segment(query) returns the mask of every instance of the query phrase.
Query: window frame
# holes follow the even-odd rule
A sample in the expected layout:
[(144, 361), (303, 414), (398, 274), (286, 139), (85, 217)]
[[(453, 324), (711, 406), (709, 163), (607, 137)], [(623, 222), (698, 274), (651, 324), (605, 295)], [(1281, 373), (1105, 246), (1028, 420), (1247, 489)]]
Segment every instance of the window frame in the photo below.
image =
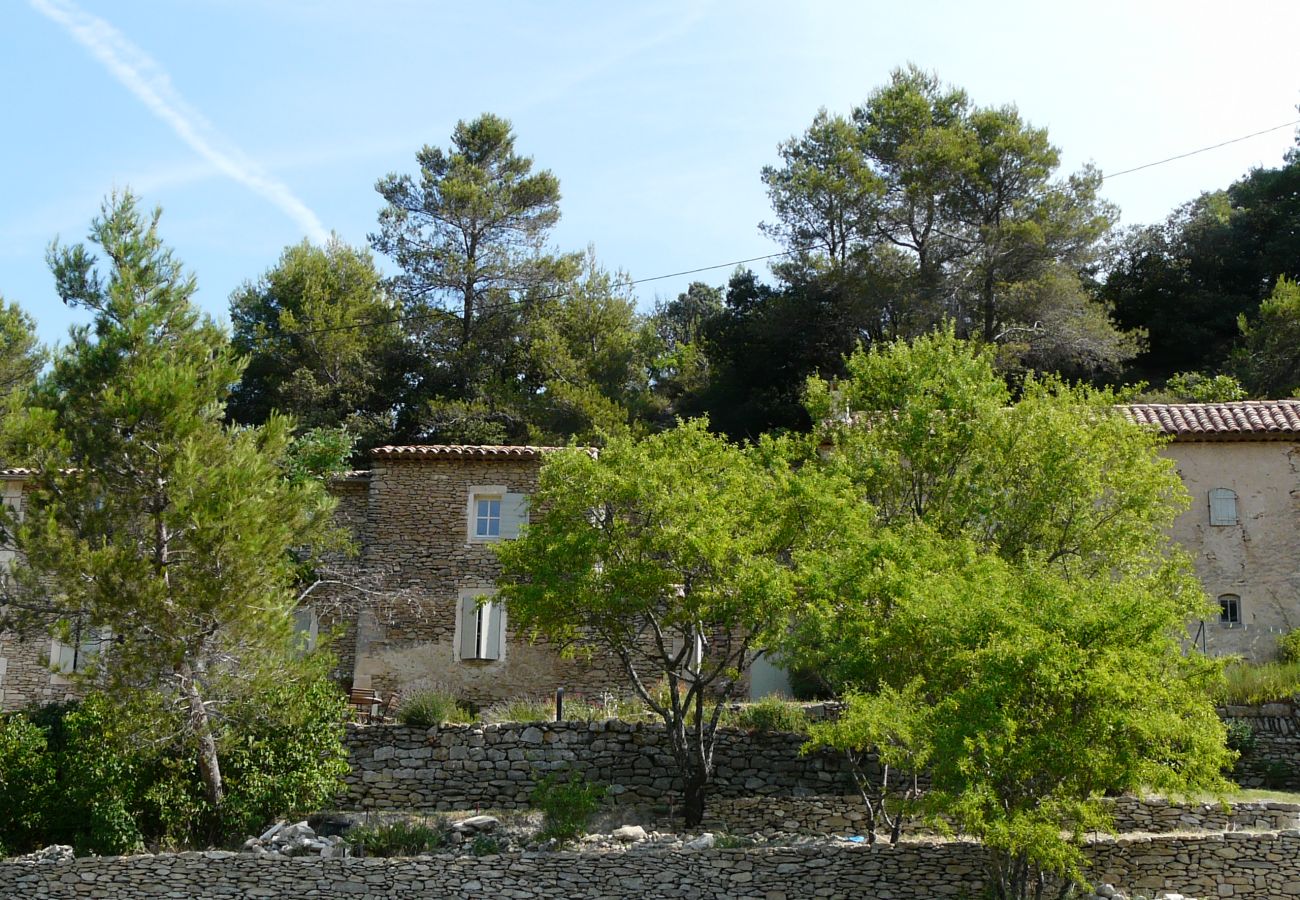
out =
[[(507, 485), (476, 485), (469, 488), (466, 509), (466, 539), (469, 544), (484, 544), (517, 538), (520, 527), (528, 522), (528, 495), (510, 491)], [(495, 518), (489, 516), (484, 520), (497, 522), (497, 534), (478, 534), (479, 517), (479, 502), (499, 501), (498, 514)]]
[[(506, 660), (507, 636), (507, 613), (504, 605), (495, 599), (497, 592), (495, 587), (469, 587), (458, 590), (457, 595), (456, 618), (453, 639), (453, 651), (456, 662), (461, 663), (499, 664)], [(465, 653), (470, 628), (473, 628), (473, 656)], [(496, 627), (495, 642), (492, 637), (494, 623)], [(481, 597), (487, 597), (486, 602), (478, 603)]]
[(1241, 627), (1244, 623), (1244, 618), (1242, 614), (1242, 601), (1240, 595), (1231, 593), (1218, 594), (1217, 601), (1220, 608), (1219, 625), (1226, 628)]
[[(1235, 490), (1223, 487), (1215, 487), (1208, 492), (1209, 517), (1209, 525), (1213, 527), (1229, 527), (1239, 525), (1240, 521), (1239, 496)], [(1231, 516), (1222, 515), (1223, 504), (1231, 502)]]

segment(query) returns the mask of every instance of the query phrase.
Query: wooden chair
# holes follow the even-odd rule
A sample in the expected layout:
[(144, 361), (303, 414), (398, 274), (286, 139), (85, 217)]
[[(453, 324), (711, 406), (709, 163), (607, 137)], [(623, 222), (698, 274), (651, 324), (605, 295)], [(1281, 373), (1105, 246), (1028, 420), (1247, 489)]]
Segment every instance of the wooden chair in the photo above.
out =
[(379, 711), (380, 702), (374, 690), (354, 689), (350, 691), (349, 702), (353, 708), (355, 720), (362, 723), (369, 723), (375, 721)]

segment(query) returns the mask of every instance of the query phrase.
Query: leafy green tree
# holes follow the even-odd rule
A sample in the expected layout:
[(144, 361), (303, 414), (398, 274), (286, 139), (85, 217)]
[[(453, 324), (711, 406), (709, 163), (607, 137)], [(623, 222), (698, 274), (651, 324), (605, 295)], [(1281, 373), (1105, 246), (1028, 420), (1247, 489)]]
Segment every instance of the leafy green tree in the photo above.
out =
[(1201, 372), (1177, 372), (1169, 378), (1162, 389), (1143, 392), (1140, 396), (1141, 402), (1178, 403), (1224, 403), (1242, 400), (1248, 396), (1246, 390), (1237, 378), (1229, 374), (1208, 375)]
[(849, 119), (828, 113), (823, 107), (806, 132), (779, 145), (782, 167), (765, 166), (760, 174), (767, 188), (777, 221), (761, 225), (762, 230), (791, 249), (824, 253), (835, 266), (844, 267), (853, 248), (872, 241), (876, 232), (876, 219), (886, 186), (863, 153), (861, 134)]
[(809, 408), (814, 419), (827, 424), (818, 439), (830, 450), (822, 464), (853, 482), (880, 525), (923, 523), (949, 538), (968, 537), (1010, 561), (1032, 553), (1068, 573), (1099, 576), (1119, 566), (1162, 566), (1171, 546), (1163, 533), (1188, 500), (1171, 462), (1158, 456), (1159, 435), (1133, 426), (1113, 411), (1118, 398), (1109, 391), (1069, 386), (1053, 380), (1027, 380), (1016, 403), (994, 365), (993, 349), (961, 341), (949, 329), (890, 346), (857, 351), (848, 360), (849, 377), (835, 384), (815, 379), (809, 382)]
[(1116, 368), (1138, 350), (1138, 335), (1121, 334), (1111, 322), (1108, 309), (1094, 301), (1087, 282), (1115, 212), (1098, 198), (1101, 175), (1090, 169), (1058, 179), (1059, 153), (1044, 130), (1025, 123), (1014, 106), (976, 107), (962, 90), (942, 84), (936, 77), (913, 66), (900, 69), (847, 119), (820, 112), (805, 134), (780, 146), (783, 166), (762, 171), (778, 220), (763, 229), (783, 241), (795, 256), (775, 269), (792, 287), (816, 280), (842, 309), (836, 318), (850, 326), (853, 340), (887, 340), (914, 337), (950, 319), (960, 335), (1003, 346), (1006, 357), (1040, 369), (1083, 375)]
[(89, 234), (110, 262), (105, 275), (85, 245), (53, 246), (48, 254), (60, 297), (93, 313), (93, 323), (75, 328), (23, 408), (6, 422), (10, 437), (34, 466), (22, 522), (9, 522), (19, 554), (7, 600), (9, 613), (28, 612), (79, 631), (110, 634), (89, 673), (114, 697), (132, 697), (140, 689), (157, 692), (174, 710), (182, 733), (178, 751), (200, 776), (209, 823), (219, 829), (228, 792), (221, 759), (223, 729), (237, 701), (276, 685), (305, 684), (317, 677), (319, 661), (301, 654), (293, 629), (297, 579), (315, 553), (340, 543), (330, 500), (319, 480), (287, 477), (292, 423), (276, 415), (257, 428), (224, 426), (224, 404), (242, 366), (220, 328), (199, 313), (191, 299), (196, 283), (157, 236), (158, 212), (143, 214), (130, 194), (108, 200)]
[(323, 248), (304, 243), (287, 248), (274, 268), (237, 290), (230, 299), (234, 350), (249, 360), (228, 402), (230, 418), (243, 424), (262, 424), (275, 412), (294, 416), (300, 428), (346, 427), (358, 436), (361, 451), (391, 440), (398, 424), (393, 417), (403, 406), (407, 378), (414, 361), (399, 322), (399, 308), (386, 291), (370, 254), (333, 239)]
[(740, 690), (740, 674), (774, 633), (783, 629), (792, 609), (791, 576), (780, 554), (799, 533), (783, 510), (780, 477), (754, 454), (710, 434), (704, 421), (693, 421), (639, 441), (615, 436), (597, 456), (580, 449), (557, 452), (545, 460), (534, 499), (536, 514), (520, 539), (496, 547), (503, 569), (500, 591), (512, 621), (576, 652), (608, 652), (620, 663), (636, 694), (664, 721), (684, 788), (686, 822), (693, 827), (702, 820), (706, 785), (711, 778), (716, 728), (724, 706)]
[(694, 281), (686, 290), (669, 302), (657, 302), (653, 313), (646, 324), (651, 342), (651, 385), (659, 410), (658, 416), (662, 421), (690, 413), (689, 406), (697, 395), (708, 386), (710, 378), (709, 360), (704, 342), (706, 328), (723, 310), (723, 290)]
[(524, 414), (538, 441), (575, 439), (588, 444), (598, 441), (600, 435), (627, 431), (644, 417), (650, 406), (649, 363), (650, 348), (635, 308), (635, 300), (624, 286), (598, 264), (590, 248), (581, 274), (570, 282), (566, 292), (537, 300), (526, 312), (523, 325), (530, 370), (523, 383), (529, 391)]
[[(788, 663), (817, 671), (850, 699), (842, 722), (814, 730), (814, 742), (859, 754), (874, 746), (888, 767), (931, 773), (926, 809), (945, 815), (989, 847), (991, 880), (998, 897), (1040, 897), (1051, 875), (1080, 880), (1082, 833), (1106, 824), (1099, 798), (1109, 793), (1146, 787), (1177, 792), (1222, 789), (1220, 769), (1230, 761), (1209, 695), (1219, 670), (1210, 660), (1181, 653), (1187, 622), (1207, 610), (1190, 562), (1164, 535), (1188, 499), (1170, 463), (1158, 456), (1160, 437), (1124, 419), (1109, 392), (1031, 380), (1013, 404), (988, 348), (977, 349), (947, 332), (857, 353), (848, 362), (850, 377), (834, 386), (813, 380), (809, 392), (813, 416), (827, 424), (804, 464), (824, 468), (840, 527), (833, 538), (796, 551), (793, 559), (804, 601), (784, 649)], [(877, 809), (887, 802), (886, 783), (860, 785)]]
[(576, 259), (546, 255), (544, 240), (559, 218), (559, 181), (550, 171), (533, 172), (533, 159), (515, 153), (515, 136), (508, 120), (486, 114), (455, 126), (450, 150), (426, 146), (418, 152), (419, 176), (389, 174), (376, 185), (386, 204), (379, 214), (379, 232), (370, 236), (374, 248), (392, 258), (401, 271), (392, 281), (407, 316), (406, 329), (424, 353), (424, 364), (419, 373), (421, 394), (428, 405), (413, 427), (440, 439), (482, 438), (485, 434), (501, 439), (524, 437), (525, 423), (511, 421), (492, 394), (501, 384), (494, 373), (521, 371), (523, 364), (516, 357), (521, 315), (528, 297), (552, 293), (576, 269)]
[(1251, 394), (1256, 397), (1271, 398), (1300, 396), (1300, 284), (1283, 276), (1278, 279), (1272, 294), (1260, 304), (1257, 315), (1249, 322), (1244, 312), (1238, 321), (1242, 334), (1242, 346), (1233, 354), (1232, 365)]
[(1175, 210), (1163, 223), (1129, 231), (1115, 247), (1107, 267), (1103, 297), (1114, 306), (1116, 319), (1123, 328), (1143, 328), (1149, 335), (1149, 348), (1134, 361), (1139, 375), (1157, 383), (1177, 371), (1223, 369), (1240, 336), (1237, 319), (1243, 315), (1252, 320), (1280, 277), (1300, 280), (1300, 234), (1293, 224), (1300, 219), (1300, 154), (1294, 147), (1281, 167), (1254, 169), (1224, 190), (1209, 192)]
[(37, 340), (34, 321), (17, 304), (4, 302), (0, 297), (0, 418), (15, 406), (14, 395), (21, 397), (33, 384), (47, 359), (47, 353)]
[(851, 552), (866, 553), (866, 562), (838, 553), (820, 579), (841, 611), (829, 617), (827, 636), (834, 642), (834, 627), (848, 628), (853, 638), (830, 649), (854, 654), (864, 667), (841, 722), (813, 728), (813, 744), (851, 749), (878, 747), (881, 762), (907, 768), (923, 763), (931, 780), (924, 807), (949, 817), (959, 831), (978, 837), (986, 847), (994, 897), (1038, 899), (1054, 877), (1068, 885), (1085, 880), (1084, 833), (1110, 827), (1102, 797), (1121, 791), (1155, 790), (1177, 795), (1227, 789), (1220, 771), (1232, 761), (1208, 692), (1219, 672), (1212, 660), (1182, 653), (1179, 640), (1186, 614), (1200, 602), (1156, 578), (1085, 579), (1068, 576), (1039, 560), (1013, 562), (980, 550), (969, 541), (946, 539), (921, 526), (903, 526), (851, 541)]

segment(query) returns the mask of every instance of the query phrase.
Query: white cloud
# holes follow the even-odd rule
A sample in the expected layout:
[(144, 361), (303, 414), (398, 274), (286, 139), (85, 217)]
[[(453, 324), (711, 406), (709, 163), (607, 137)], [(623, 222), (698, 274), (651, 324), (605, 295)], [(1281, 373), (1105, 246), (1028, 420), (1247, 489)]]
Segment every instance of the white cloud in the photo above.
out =
[(171, 128), (179, 138), (221, 173), (267, 199), (297, 223), (311, 240), (323, 244), (328, 238), (328, 232), (315, 213), (282, 182), (270, 175), (264, 167), (224, 139), (202, 115), (188, 105), (172, 85), (170, 77), (152, 58), (106, 21), (82, 10), (68, 0), (28, 0), (33, 8), (57, 24), (86, 49), (129, 91), (155, 115)]

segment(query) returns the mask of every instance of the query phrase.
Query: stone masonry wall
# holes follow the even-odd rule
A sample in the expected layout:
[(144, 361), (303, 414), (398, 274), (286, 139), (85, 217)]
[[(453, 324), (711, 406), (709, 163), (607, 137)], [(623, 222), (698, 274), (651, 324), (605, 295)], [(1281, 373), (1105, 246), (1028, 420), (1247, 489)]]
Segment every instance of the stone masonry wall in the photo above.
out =
[[(609, 722), (446, 726), (427, 730), (398, 726), (351, 726), (348, 733), (351, 768), (344, 805), (350, 808), (466, 809), (478, 806), (503, 809), (525, 808), (538, 778), (554, 771), (576, 770), (589, 780), (612, 785), (619, 803), (667, 805), (682, 794), (663, 726)], [(841, 755), (825, 751), (799, 756), (804, 737), (794, 734), (749, 733), (729, 729), (721, 731), (715, 751), (715, 778), (710, 790), (713, 797), (846, 795), (855, 792), (851, 775)]]
[(1300, 790), (1300, 710), (1294, 702), (1264, 704), (1258, 707), (1228, 707), (1220, 709), (1220, 715), (1230, 723), (1237, 722), (1248, 726), (1253, 734), (1254, 748), (1243, 752), (1233, 773), (1234, 780), (1245, 787), (1285, 790)]
[[(508, 809), (526, 808), (538, 778), (552, 771), (578, 771), (587, 779), (613, 786), (616, 803), (650, 808), (649, 823), (673, 828), (672, 815), (679, 812), (680, 787), (662, 726), (604, 722), (451, 726), (428, 730), (394, 726), (359, 726), (347, 732), (352, 768), (343, 805), (350, 808), (446, 810), (478, 808)], [(840, 833), (857, 831), (867, 818), (842, 756), (827, 751), (800, 756), (801, 735), (753, 733), (729, 729), (721, 732), (715, 754), (716, 774), (706, 806), (705, 826), (736, 833), (765, 832)], [(1172, 804), (1162, 799), (1125, 797), (1113, 801), (1114, 824), (1119, 832), (1282, 830), (1300, 827), (1300, 804), (1265, 802)]]
[[(0, 862), (0, 896), (48, 900), (164, 898), (239, 898), (380, 897), (401, 900), (430, 897), (591, 898), (634, 896), (648, 899), (756, 897), (773, 899), (873, 897), (906, 900), (977, 896), (982, 888), (984, 851), (975, 843), (918, 841), (895, 845), (813, 845), (701, 851), (643, 851), (593, 853), (516, 853), (478, 857), (441, 855), (414, 859), (283, 859), (219, 852), (113, 858), (86, 858), (57, 863)], [(1300, 895), (1300, 831), (1124, 839), (1092, 845), (1090, 878), (1148, 892), (1175, 890), (1190, 896), (1270, 900)]]
[(506, 621), (506, 648), (503, 658), (491, 662), (459, 660), (455, 645), (458, 592), (465, 588), (490, 592), (501, 573), (489, 543), (469, 540), (469, 499), (475, 487), (498, 486), (510, 493), (532, 495), (536, 487), (541, 458), (377, 457), (371, 473), (361, 564), (371, 571), (385, 572), (385, 589), (391, 598), (383, 611), (362, 616), (358, 629), (353, 687), (405, 694), (436, 687), (479, 705), (506, 698), (544, 696), (561, 686), (584, 693), (627, 689), (622, 672), (612, 657), (600, 655), (589, 661), (567, 660), (544, 642), (530, 642)]

